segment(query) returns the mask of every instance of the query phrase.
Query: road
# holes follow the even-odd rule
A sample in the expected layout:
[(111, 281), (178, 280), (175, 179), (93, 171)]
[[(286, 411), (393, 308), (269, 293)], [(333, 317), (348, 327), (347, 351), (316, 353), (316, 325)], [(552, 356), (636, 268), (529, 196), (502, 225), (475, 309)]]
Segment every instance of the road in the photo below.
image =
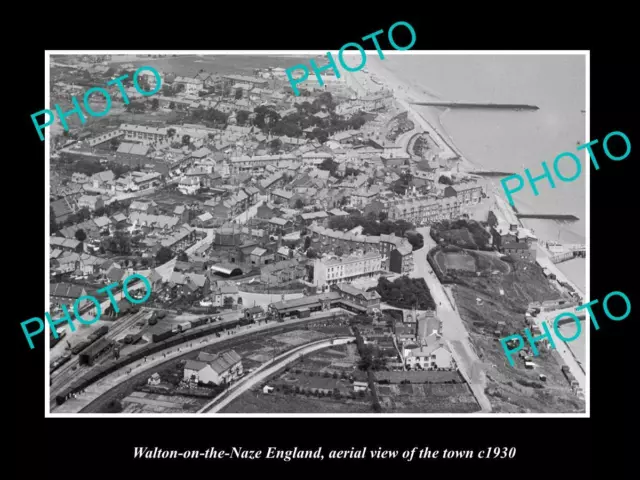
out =
[(203, 407), (198, 413), (217, 413), (236, 398), (257, 384), (265, 380), (289, 363), (297, 360), (302, 355), (334, 345), (341, 345), (349, 342), (355, 340), (354, 336), (348, 337), (339, 337), (331, 339), (325, 339), (295, 348), (283, 354), (264, 364), (254, 371), (244, 377), (234, 384), (225, 392), (217, 398)]
[(414, 269), (410, 277), (425, 279), (433, 298), (436, 303), (437, 313), (443, 325), (442, 333), (444, 338), (450, 342), (452, 353), (456, 361), (459, 370), (468, 383), (484, 413), (491, 412), (491, 405), (484, 392), (485, 384), (484, 366), (478, 357), (470, 342), (467, 330), (458, 312), (447, 293), (429, 264), (426, 257), (429, 250), (435, 247), (435, 243), (429, 233), (430, 227), (417, 228), (424, 238), (424, 245), (422, 249), (414, 251)]
[(232, 222), (239, 224), (244, 224), (250, 219), (257, 215), (257, 209), (267, 200), (267, 196), (261, 196), (256, 204), (251, 207), (232, 219)]
[(327, 319), (338, 318), (338, 315), (349, 315), (349, 313), (338, 308), (323, 312), (314, 312), (307, 318), (284, 322), (270, 321), (259, 324), (251, 324), (244, 327), (239, 327), (235, 330), (217, 337), (214, 333), (198, 339), (154, 353), (146, 362), (138, 360), (135, 366), (132, 364), (126, 365), (86, 388), (84, 393), (75, 398), (71, 399), (58, 407), (55, 403), (55, 396), (51, 398), (51, 413), (77, 413), (98, 398), (128, 379), (192, 351), (229, 339), (229, 335), (239, 338), (257, 332), (266, 331), (280, 327), (292, 325), (303, 324), (320, 319)]

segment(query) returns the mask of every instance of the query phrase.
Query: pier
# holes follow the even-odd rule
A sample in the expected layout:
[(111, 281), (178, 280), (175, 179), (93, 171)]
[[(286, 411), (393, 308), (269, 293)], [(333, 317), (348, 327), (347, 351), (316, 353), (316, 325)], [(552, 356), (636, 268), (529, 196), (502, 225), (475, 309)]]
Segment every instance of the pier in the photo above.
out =
[(428, 102), (410, 102), (414, 105), (429, 106), (437, 107), (456, 108), (492, 109), (528, 110), (531, 111), (539, 110), (539, 107), (534, 105), (520, 104), (503, 104), (488, 102), (466, 102), (444, 101), (430, 101)]
[(580, 218), (574, 215), (560, 214), (524, 214), (516, 213), (516, 216), (520, 219), (524, 218), (535, 219), (563, 220), (564, 221), (576, 221)]

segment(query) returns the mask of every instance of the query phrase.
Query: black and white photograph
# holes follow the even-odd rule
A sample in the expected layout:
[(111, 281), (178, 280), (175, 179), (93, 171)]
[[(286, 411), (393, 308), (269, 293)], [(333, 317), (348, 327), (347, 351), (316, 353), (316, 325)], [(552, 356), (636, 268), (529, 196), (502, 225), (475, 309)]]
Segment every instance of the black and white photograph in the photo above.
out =
[[(365, 51), (233, 51), (46, 51), (46, 108), (33, 117), (33, 142), (43, 142), (47, 166), (45, 243), (48, 254), (47, 314), (22, 324), (26, 343), (45, 338), (46, 417), (456, 417), (589, 417), (589, 378), (589, 227), (588, 193), (593, 157), (589, 158), (589, 56), (587, 51), (475, 51), (369, 50)], [(624, 156), (625, 135), (612, 135), (597, 145), (600, 164), (607, 162), (600, 145), (608, 142), (611, 158)], [(611, 313), (619, 316), (624, 302), (611, 298)]]

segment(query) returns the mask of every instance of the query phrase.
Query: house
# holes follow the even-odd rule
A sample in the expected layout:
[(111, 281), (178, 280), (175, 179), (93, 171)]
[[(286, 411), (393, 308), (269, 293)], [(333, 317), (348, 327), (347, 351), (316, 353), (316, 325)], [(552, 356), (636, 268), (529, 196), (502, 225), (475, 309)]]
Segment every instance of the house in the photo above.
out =
[(173, 81), (174, 86), (180, 85), (184, 86), (184, 91), (186, 95), (195, 94), (203, 88), (204, 84), (203, 80), (199, 78), (191, 78), (179, 76)]
[(250, 255), (251, 265), (265, 265), (273, 262), (274, 256), (273, 254), (269, 254), (267, 250), (261, 247), (257, 247), (251, 251)]
[(372, 291), (365, 291), (357, 288), (348, 283), (342, 283), (340, 284), (332, 285), (331, 290), (339, 293), (342, 298), (348, 300), (348, 301), (361, 306), (365, 306), (369, 312), (376, 308), (380, 309), (380, 304), (381, 298), (378, 292), (374, 290)]
[(460, 204), (475, 204), (480, 201), (483, 189), (482, 185), (474, 183), (472, 184), (462, 184), (451, 186), (447, 186), (444, 190), (444, 198), (452, 197), (456, 197)]
[(158, 373), (157, 372), (152, 375), (149, 378), (147, 382), (148, 385), (151, 386), (156, 386), (160, 384), (161, 383), (161, 379)]
[(196, 360), (188, 360), (184, 368), (183, 379), (188, 382), (193, 382), (218, 385), (230, 383), (241, 376), (243, 372), (241, 357), (233, 350), (229, 350), (216, 355), (212, 355), (204, 352), (200, 352)]
[(245, 319), (251, 322), (255, 322), (263, 320), (266, 318), (266, 313), (262, 307), (263, 306), (256, 306), (244, 310), (244, 316)]
[(211, 298), (213, 306), (220, 307), (225, 305), (224, 299), (230, 296), (232, 304), (236, 304), (238, 299), (239, 291), (235, 282), (218, 280), (220, 281), (213, 282), (210, 289), (211, 293)]
[(531, 248), (530, 248), (529, 244), (522, 242), (516, 242), (512, 243), (508, 243), (503, 245), (500, 251), (505, 254), (510, 256), (511, 258), (529, 261), (533, 262), (536, 258), (536, 250)]
[(91, 211), (96, 211), (94, 210), (100, 209), (104, 207), (104, 201), (101, 196), (83, 195), (78, 198), (77, 204), (79, 208), (87, 208)]
[(435, 368), (442, 369), (451, 369), (455, 366), (452, 354), (446, 345), (442, 342), (436, 342), (431, 345), (423, 346), (410, 350), (408, 355), (406, 357), (407, 366), (411, 368), (418, 366), (423, 369)]
[(294, 228), (294, 224), (289, 220), (282, 218), (274, 217), (268, 220), (268, 230), (271, 235), (275, 235), (279, 234), (286, 235), (293, 232)]
[(365, 392), (369, 389), (367, 382), (357, 381), (356, 380), (353, 384), (353, 388), (355, 392)]
[(389, 270), (396, 273), (409, 274), (413, 269), (413, 254), (411, 246), (407, 245), (401, 245), (401, 246), (391, 251), (390, 255)]

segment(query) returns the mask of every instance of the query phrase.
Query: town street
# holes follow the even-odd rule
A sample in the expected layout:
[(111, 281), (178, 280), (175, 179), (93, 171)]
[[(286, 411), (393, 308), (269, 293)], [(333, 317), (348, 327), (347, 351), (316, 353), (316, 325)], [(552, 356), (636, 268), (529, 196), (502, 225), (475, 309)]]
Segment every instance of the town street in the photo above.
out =
[(436, 305), (437, 313), (443, 325), (443, 337), (450, 342), (455, 360), (461, 373), (468, 383), (483, 411), (483, 412), (491, 412), (491, 405), (484, 392), (485, 382), (483, 365), (470, 343), (468, 333), (460, 316), (453, 304), (453, 297), (447, 293), (429, 264), (426, 257), (429, 250), (435, 247), (435, 243), (429, 233), (430, 227), (423, 227), (416, 230), (424, 236), (424, 245), (422, 249), (414, 251), (414, 269), (411, 276), (415, 278), (424, 277)]
[(246, 223), (250, 219), (257, 215), (257, 210), (267, 199), (267, 195), (260, 197), (257, 203), (241, 213), (231, 220), (235, 223), (242, 224)]

